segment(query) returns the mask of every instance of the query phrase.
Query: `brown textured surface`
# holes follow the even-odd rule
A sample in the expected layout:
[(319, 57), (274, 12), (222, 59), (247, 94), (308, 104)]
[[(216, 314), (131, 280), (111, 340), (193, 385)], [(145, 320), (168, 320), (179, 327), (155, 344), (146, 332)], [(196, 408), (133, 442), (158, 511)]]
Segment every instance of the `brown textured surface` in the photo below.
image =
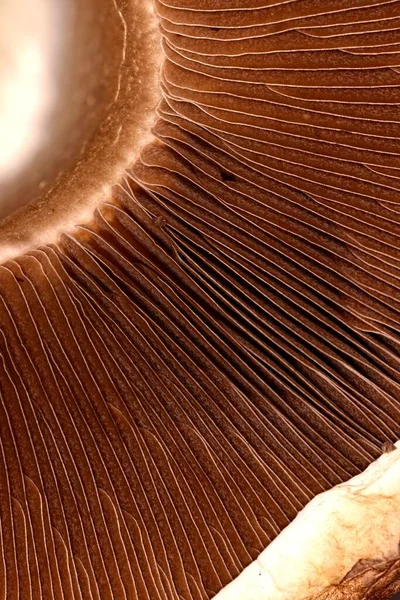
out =
[[(0, 598), (194, 600), (211, 598), (263, 549), (315, 494), (353, 476), (380, 454), (383, 443), (400, 438), (399, 373), (399, 273), (400, 1), (364, 0), (301, 0), (275, 3), (259, 0), (173, 0), (156, 2), (166, 58), (162, 73), (163, 98), (154, 130), (157, 140), (145, 148), (112, 204), (99, 207), (93, 225), (5, 264), (0, 270), (0, 540)], [(384, 565), (374, 586), (359, 584), (360, 575), (343, 583), (333, 598), (383, 598), (398, 587), (399, 562)]]
[(376, 561), (376, 565), (365, 565), (364, 568), (360, 567), (361, 573), (342, 582), (339, 585), (317, 597), (317, 600), (398, 600), (399, 594), (392, 595), (399, 589), (400, 573), (400, 566), (399, 561)]

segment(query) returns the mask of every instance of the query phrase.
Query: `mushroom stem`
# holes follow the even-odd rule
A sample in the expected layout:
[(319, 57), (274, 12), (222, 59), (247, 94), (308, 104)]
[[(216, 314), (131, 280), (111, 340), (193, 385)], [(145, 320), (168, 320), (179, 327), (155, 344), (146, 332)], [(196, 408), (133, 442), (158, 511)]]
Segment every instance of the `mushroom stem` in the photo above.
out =
[(345, 482), (313, 498), (297, 516), (293, 522), (231, 583), (215, 596), (219, 600), (270, 600), (298, 600), (322, 597), (333, 588), (372, 566), (398, 559), (400, 534), (400, 441), (395, 444), (393, 451), (385, 453), (362, 473)]

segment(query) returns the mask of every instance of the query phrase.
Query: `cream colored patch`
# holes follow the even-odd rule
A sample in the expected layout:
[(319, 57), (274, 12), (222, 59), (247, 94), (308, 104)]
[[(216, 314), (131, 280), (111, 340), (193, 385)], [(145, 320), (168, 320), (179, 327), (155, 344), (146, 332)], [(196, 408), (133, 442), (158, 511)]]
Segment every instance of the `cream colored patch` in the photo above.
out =
[(34, 153), (42, 144), (47, 133), (44, 126), (48, 115), (55, 103), (56, 93), (52, 71), (54, 64), (57, 31), (54, 4), (53, 0), (1, 0), (0, 5), (0, 176), (1, 181), (11, 176), (33, 157)]
[[(160, 100), (160, 71), (163, 58), (160, 34), (152, 0), (109, 0), (104, 2), (104, 8), (109, 12), (111, 6), (118, 16), (124, 42), (114, 50), (121, 55), (119, 83), (113, 105), (88, 146), (83, 158), (78, 161), (73, 170), (61, 174), (53, 188), (45, 195), (0, 222), (0, 264), (42, 245), (57, 243), (61, 233), (74, 231), (76, 226), (91, 222), (94, 210), (105, 201), (111, 201), (113, 186), (123, 180), (126, 172), (137, 158), (142, 147), (154, 139), (150, 130), (155, 119), (157, 106)], [(16, 0), (21, 3), (30, 0)], [(84, 9), (85, 5), (81, 2), (80, 7)], [(0, 138), (0, 147), (4, 146)]]
[(230, 584), (214, 597), (220, 600), (299, 600), (315, 597), (331, 586), (340, 582), (359, 560), (389, 560), (398, 556), (400, 535), (400, 442), (396, 442), (396, 450), (384, 454), (362, 473), (345, 483), (317, 496), (299, 513), (294, 521)]

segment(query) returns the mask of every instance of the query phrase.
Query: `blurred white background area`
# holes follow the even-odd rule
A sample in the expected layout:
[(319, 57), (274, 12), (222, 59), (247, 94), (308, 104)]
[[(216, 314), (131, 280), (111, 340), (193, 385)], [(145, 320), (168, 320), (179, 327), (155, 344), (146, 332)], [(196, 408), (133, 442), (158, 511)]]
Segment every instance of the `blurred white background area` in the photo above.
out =
[(0, 182), (13, 176), (16, 171), (20, 170), (22, 165), (31, 161), (36, 151), (45, 144), (48, 133), (46, 122), (56, 101), (55, 73), (60, 33), (60, 13), (61, 3), (53, 0), (1, 0), (0, 5)]

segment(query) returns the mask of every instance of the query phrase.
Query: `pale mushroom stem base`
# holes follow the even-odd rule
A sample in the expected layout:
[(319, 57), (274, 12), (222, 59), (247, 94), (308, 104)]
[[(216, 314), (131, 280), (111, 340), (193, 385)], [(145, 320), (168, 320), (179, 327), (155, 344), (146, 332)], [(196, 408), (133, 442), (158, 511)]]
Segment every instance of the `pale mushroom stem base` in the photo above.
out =
[[(390, 565), (399, 557), (400, 523), (400, 442), (396, 442), (391, 451), (385, 453), (361, 474), (315, 497), (297, 516), (295, 520), (231, 583), (215, 596), (219, 600), (297, 600), (317, 598), (341, 597), (337, 593), (342, 583), (359, 578), (358, 587), (365, 586), (365, 576), (377, 566), (382, 574), (382, 563)], [(354, 588), (348, 598), (360, 597)], [(397, 585), (400, 590), (400, 580)]]

